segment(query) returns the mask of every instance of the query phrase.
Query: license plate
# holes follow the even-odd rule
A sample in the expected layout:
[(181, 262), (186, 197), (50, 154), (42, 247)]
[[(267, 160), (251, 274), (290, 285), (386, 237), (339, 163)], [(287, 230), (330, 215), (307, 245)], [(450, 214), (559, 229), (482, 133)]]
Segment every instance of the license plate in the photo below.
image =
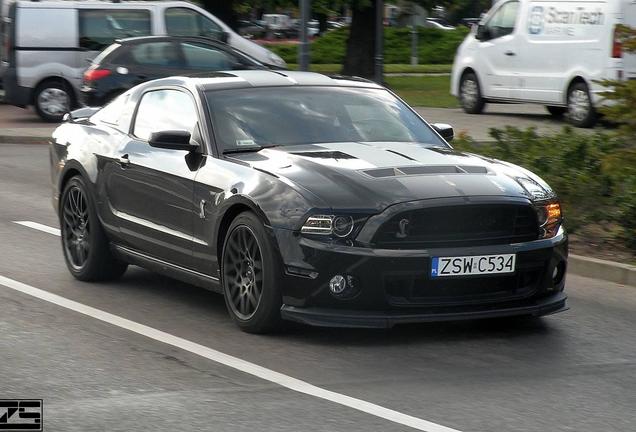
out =
[(474, 275), (514, 273), (515, 270), (516, 254), (503, 254), (501, 255), (464, 256), (454, 257), (432, 257), (431, 274), (431, 278), (441, 277)]

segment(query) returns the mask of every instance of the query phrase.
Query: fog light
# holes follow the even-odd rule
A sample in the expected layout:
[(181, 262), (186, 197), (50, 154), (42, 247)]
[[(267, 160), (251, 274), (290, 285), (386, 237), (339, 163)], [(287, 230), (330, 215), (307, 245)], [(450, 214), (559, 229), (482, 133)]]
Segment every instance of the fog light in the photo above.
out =
[(330, 280), (329, 284), (329, 288), (332, 294), (338, 296), (344, 293), (347, 287), (347, 283), (345, 277), (341, 275), (336, 275)]
[(563, 261), (560, 261), (555, 267), (552, 274), (552, 281), (554, 286), (556, 286), (560, 284), (563, 280), (563, 278), (565, 274), (565, 265)]

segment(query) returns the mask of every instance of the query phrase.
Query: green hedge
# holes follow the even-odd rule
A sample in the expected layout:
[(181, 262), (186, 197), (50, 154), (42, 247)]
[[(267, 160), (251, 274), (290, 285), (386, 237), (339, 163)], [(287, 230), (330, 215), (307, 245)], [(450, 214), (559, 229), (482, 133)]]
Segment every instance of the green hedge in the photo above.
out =
[[(436, 29), (418, 28), (418, 59), (420, 64), (452, 64), (456, 50), (469, 31), (465, 28), (460, 28), (450, 31)], [(311, 49), (310, 53), (311, 63), (318, 64), (342, 64), (346, 51), (346, 43), (348, 36), (348, 29), (344, 28), (331, 31), (311, 43)], [(410, 30), (406, 28), (396, 28), (390, 27), (385, 29), (385, 40), (384, 59), (385, 63), (400, 64), (410, 64), (411, 40)], [(265, 44), (267, 48), (275, 52), (288, 63), (297, 63), (298, 45), (294, 44)]]
[(567, 126), (562, 132), (542, 137), (532, 128), (525, 130), (508, 127), (504, 129), (492, 129), (491, 135), (494, 139), (494, 143), (480, 144), (462, 136), (454, 143), (454, 147), (514, 163), (531, 170), (548, 182), (562, 200), (567, 229), (574, 232), (593, 223), (612, 232), (611, 227), (616, 227), (618, 231), (611, 233), (622, 238), (629, 247), (636, 251), (636, 145), (615, 134), (598, 132), (589, 134), (577, 132)]

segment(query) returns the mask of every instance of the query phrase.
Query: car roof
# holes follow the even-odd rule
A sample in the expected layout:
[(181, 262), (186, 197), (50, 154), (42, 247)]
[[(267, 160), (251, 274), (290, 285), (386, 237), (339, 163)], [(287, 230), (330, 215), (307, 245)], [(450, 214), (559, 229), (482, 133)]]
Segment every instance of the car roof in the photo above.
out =
[[(374, 82), (361, 78), (336, 75), (325, 75), (317, 73), (281, 70), (234, 70), (199, 74), (187, 77), (172, 77), (164, 80), (182, 80), (182, 82), (173, 84), (195, 87), (203, 91), (236, 88), (271, 87), (284, 86), (323, 86), (346, 87), (384, 88)], [(165, 85), (168, 83), (161, 83), (164, 79), (153, 81), (159, 85)]]
[(139, 86), (140, 91), (146, 91), (155, 87), (172, 86), (180, 86), (188, 88), (194, 91), (199, 90), (205, 91), (214, 90), (266, 87), (319, 86), (371, 88), (382, 89), (385, 88), (372, 81), (357, 77), (334, 75), (325, 75), (311, 72), (259, 69), (261, 70), (240, 70), (207, 72), (200, 72), (185, 76), (176, 76), (149, 81)]

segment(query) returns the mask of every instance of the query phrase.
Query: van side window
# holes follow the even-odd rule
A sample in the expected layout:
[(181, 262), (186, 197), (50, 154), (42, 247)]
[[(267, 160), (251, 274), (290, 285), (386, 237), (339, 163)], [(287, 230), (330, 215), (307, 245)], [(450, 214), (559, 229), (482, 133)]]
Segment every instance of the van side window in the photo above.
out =
[(149, 139), (152, 133), (167, 130), (184, 130), (192, 133), (198, 117), (195, 105), (191, 97), (182, 91), (170, 89), (151, 91), (143, 95), (138, 107), (133, 130), (133, 134), (138, 138), (145, 140)]
[(222, 28), (214, 22), (200, 13), (192, 9), (181, 7), (175, 7), (166, 9), (165, 18), (167, 34), (171, 36), (197, 36), (208, 37), (214, 39), (220, 39), (223, 32)]
[(513, 33), (515, 26), (519, 4), (516, 0), (506, 3), (499, 8), (486, 24), (486, 27), (489, 32), (490, 39), (498, 38)]
[(137, 10), (125, 9), (119, 10), (97, 9), (79, 9), (79, 47), (93, 51), (101, 50), (112, 43), (116, 39), (137, 36), (146, 36), (151, 35), (151, 25), (150, 12), (147, 10)]

